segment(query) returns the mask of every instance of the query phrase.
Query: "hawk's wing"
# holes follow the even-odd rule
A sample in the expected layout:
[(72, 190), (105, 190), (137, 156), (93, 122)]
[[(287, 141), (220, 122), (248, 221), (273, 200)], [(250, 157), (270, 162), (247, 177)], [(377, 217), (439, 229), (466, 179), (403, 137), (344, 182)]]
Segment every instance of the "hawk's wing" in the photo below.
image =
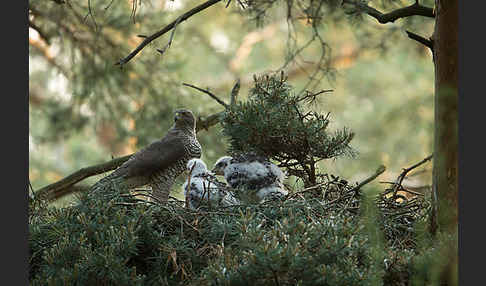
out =
[(139, 151), (132, 155), (132, 157), (118, 168), (115, 172), (127, 178), (138, 176), (148, 176), (152, 173), (158, 170), (165, 169), (175, 163), (185, 155), (184, 143), (180, 137), (174, 135), (175, 132), (170, 132), (160, 140), (153, 142)]

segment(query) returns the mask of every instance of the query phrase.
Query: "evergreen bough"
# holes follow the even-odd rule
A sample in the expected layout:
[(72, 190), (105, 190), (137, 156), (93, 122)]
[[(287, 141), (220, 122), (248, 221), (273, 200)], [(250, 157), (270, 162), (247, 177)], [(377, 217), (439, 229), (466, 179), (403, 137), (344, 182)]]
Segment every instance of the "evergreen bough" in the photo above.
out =
[(254, 87), (250, 90), (248, 100), (229, 106), (223, 114), (221, 120), (223, 134), (229, 138), (230, 147), (228, 152), (233, 153), (253, 152), (279, 162), (279, 166), (287, 169), (288, 174), (301, 178), (306, 186), (317, 184), (317, 176), (316, 163), (322, 160), (333, 158), (344, 155), (353, 155), (357, 152), (349, 145), (354, 136), (353, 132), (345, 128), (332, 132), (327, 129), (330, 123), (329, 112), (325, 115), (306, 109), (306, 105), (314, 101), (319, 93), (314, 94), (309, 92), (298, 94), (294, 92), (293, 87), (287, 82), (287, 78), (283, 72), (279, 74), (268, 74), (254, 78)]

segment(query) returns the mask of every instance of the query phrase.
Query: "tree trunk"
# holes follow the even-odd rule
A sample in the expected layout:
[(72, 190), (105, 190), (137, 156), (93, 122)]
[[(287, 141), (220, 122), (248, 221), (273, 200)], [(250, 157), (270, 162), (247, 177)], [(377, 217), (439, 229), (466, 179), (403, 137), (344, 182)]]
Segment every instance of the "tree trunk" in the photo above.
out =
[(457, 229), (458, 210), (457, 197), (458, 186), (457, 182), (458, 166), (458, 135), (457, 131), (458, 121), (457, 101), (458, 95), (458, 0), (436, 0), (435, 6), (436, 20), (433, 38), (433, 54), (435, 70), (435, 94), (434, 105), (435, 111), (434, 150), (433, 183), (433, 192), (432, 201), (433, 211), (430, 223), (430, 231), (434, 235), (438, 229), (446, 231), (453, 231)]

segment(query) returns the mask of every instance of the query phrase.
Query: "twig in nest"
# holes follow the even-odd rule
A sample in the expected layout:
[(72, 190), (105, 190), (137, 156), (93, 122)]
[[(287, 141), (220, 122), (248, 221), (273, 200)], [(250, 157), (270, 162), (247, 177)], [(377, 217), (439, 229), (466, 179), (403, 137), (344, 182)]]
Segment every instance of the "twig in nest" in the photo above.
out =
[(397, 191), (402, 188), (402, 183), (407, 174), (407, 173), (421, 165), (428, 161), (432, 159), (433, 155), (432, 153), (431, 155), (430, 155), (421, 161), (408, 168), (403, 169), (402, 173), (398, 176), (394, 186), (393, 189), (393, 196), (396, 196)]
[(226, 108), (227, 108), (230, 106), (220, 99), (215, 95), (208, 90), (203, 89), (193, 85), (185, 83), (181, 83), (184, 85), (195, 89), (204, 93), (208, 95), (215, 100), (220, 104)]
[(328, 183), (326, 182), (322, 183), (320, 183), (313, 186), (308, 187), (300, 191), (290, 194), (286, 197), (286, 200), (298, 195), (301, 195), (303, 193), (309, 192), (315, 189), (319, 188), (324, 185)]
[[(134, 193), (132, 194), (124, 194), (120, 196), (125, 197), (130, 197), (143, 196), (151, 199), (158, 203), (161, 203), (161, 201), (157, 198), (156, 197), (146, 193)], [(135, 190), (138, 191), (142, 191), (140, 190)], [(147, 202), (149, 202), (148, 200)]]
[[(407, 192), (414, 195), (424, 196), (423, 195), (425, 194), (417, 192), (416, 192), (403, 187), (403, 186), (398, 190)], [(383, 183), (388, 184), (395, 185), (395, 182), (391, 182), (381, 181), (378, 183)], [(387, 194), (393, 191), (393, 189), (388, 189), (388, 190), (383, 193), (386, 194)]]
[(387, 168), (383, 165), (380, 165), (373, 175), (364, 180), (356, 186), (352, 188), (349, 192), (353, 192), (358, 190), (365, 185), (372, 181), (377, 177), (383, 173), (386, 169)]

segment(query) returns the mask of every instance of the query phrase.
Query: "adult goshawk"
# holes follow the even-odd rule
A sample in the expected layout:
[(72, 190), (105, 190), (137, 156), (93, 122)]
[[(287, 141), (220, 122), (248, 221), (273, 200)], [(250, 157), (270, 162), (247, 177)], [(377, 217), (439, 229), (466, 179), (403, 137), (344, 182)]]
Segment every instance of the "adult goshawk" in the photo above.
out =
[(150, 185), (152, 189), (152, 195), (160, 202), (167, 202), (171, 188), (177, 177), (186, 169), (186, 165), (189, 160), (193, 158), (200, 158), (201, 154), (201, 146), (196, 137), (196, 120), (192, 112), (186, 109), (180, 109), (175, 111), (174, 124), (163, 138), (154, 142), (135, 153), (129, 159), (109, 175), (100, 180), (91, 187), (91, 192), (102, 191), (113, 188), (119, 191), (125, 191), (137, 187), (146, 185)]

